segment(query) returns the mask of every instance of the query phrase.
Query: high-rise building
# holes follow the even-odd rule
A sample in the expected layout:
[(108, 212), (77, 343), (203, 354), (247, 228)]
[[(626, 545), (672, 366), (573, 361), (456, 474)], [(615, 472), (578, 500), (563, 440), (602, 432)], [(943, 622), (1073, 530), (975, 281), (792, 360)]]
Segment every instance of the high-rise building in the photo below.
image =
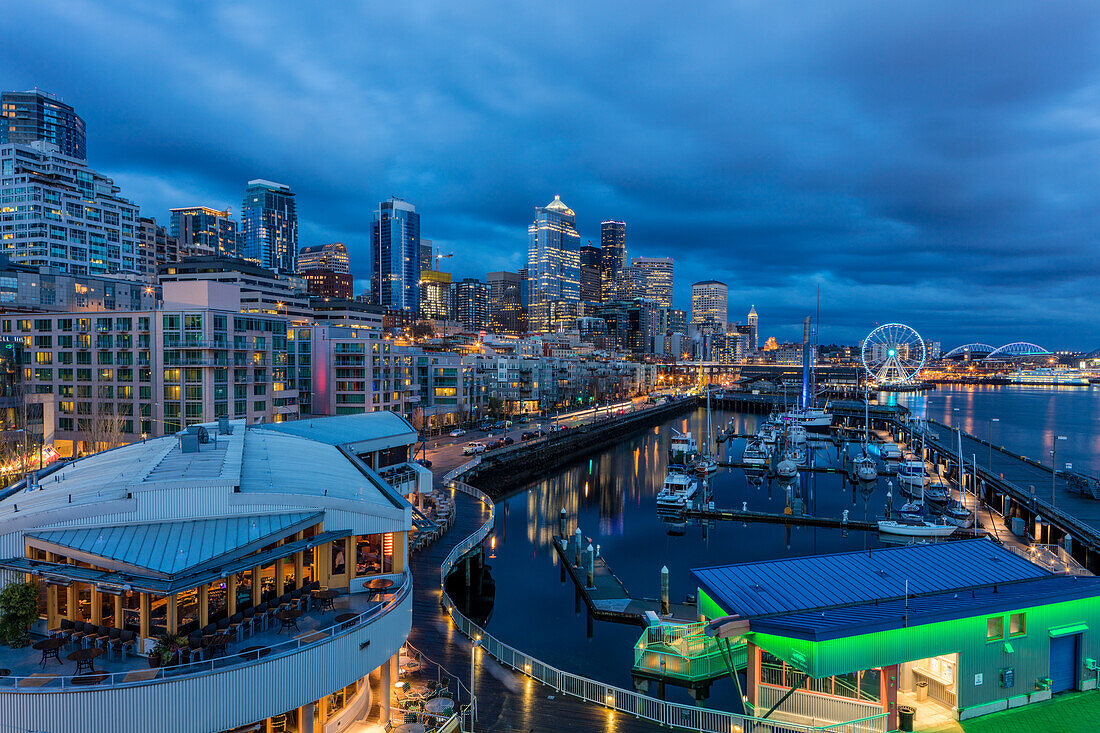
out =
[(625, 222), (609, 220), (601, 223), (601, 302), (607, 302), (615, 298), (616, 287), (621, 274), (627, 263), (625, 240)]
[(261, 179), (248, 181), (242, 209), (242, 256), (264, 267), (292, 274), (297, 272), (298, 234), (298, 223), (294, 195), (289, 186)]
[(141, 277), (149, 283), (156, 283), (158, 266), (168, 262), (177, 262), (180, 258), (180, 250), (177, 238), (170, 234), (164, 226), (158, 225), (154, 218), (144, 217), (138, 217), (138, 230), (140, 271)]
[(754, 352), (758, 350), (758, 315), (753, 304), (747, 316), (747, 324), (749, 328), (749, 348), (750, 352)]
[(466, 329), (474, 331), (480, 331), (489, 329), (489, 320), (491, 293), (489, 285), (483, 283), (475, 278), (467, 278), (452, 284), (454, 308), (454, 318), (463, 324)]
[(371, 287), (373, 302), (387, 309), (402, 309), (416, 312), (421, 302), (419, 287), (421, 276), (421, 258), (420, 217), (413, 205), (399, 198), (393, 197), (379, 204), (379, 209), (375, 211), (372, 226), (373, 267), (371, 277)]
[(327, 244), (304, 247), (299, 251), (298, 260), (299, 272), (306, 282), (311, 295), (321, 298), (348, 300), (352, 299), (352, 278), (350, 274), (350, 261), (347, 247), (340, 241)]
[(62, 154), (80, 160), (86, 160), (86, 132), (84, 120), (76, 114), (73, 107), (62, 102), (54, 96), (39, 90), (30, 90), (23, 92), (4, 92), (0, 97), (0, 144), (9, 143), (28, 145), (37, 141), (44, 141), (55, 145)]
[(581, 297), (580, 288), (580, 237), (576, 230), (575, 213), (555, 195), (554, 200), (545, 207), (537, 207), (535, 220), (529, 227), (528, 265), (529, 321), (531, 330), (539, 332), (554, 331), (576, 318)]
[(696, 326), (704, 328), (708, 327), (717, 331), (725, 332), (728, 317), (727, 310), (728, 288), (726, 284), (718, 281), (711, 280), (694, 283), (692, 287), (692, 314), (691, 323)]
[(435, 270), (435, 265), (433, 259), (434, 253), (432, 240), (422, 238), (420, 241), (420, 253), (419, 257), (421, 270)]
[(30, 144), (0, 144), (0, 199), (4, 202), (0, 220), (0, 250), (16, 262), (31, 265), (48, 265), (70, 274), (139, 273), (141, 268), (137, 236), (138, 206), (120, 195), (120, 189), (111, 180), (89, 168), (84, 160), (62, 154), (53, 143), (37, 141)]
[(654, 301), (660, 307), (671, 308), (673, 281), (673, 258), (660, 258), (638, 257), (632, 260), (630, 265), (623, 270), (619, 278), (618, 297), (625, 300), (642, 298)]
[(580, 248), (580, 283), (581, 301), (592, 304), (601, 302), (602, 292), (602, 250), (589, 244)]
[(451, 291), (452, 274), (431, 270), (426, 270), (421, 272), (417, 291), (420, 299), (419, 304), (419, 318), (427, 320), (453, 320), (453, 315)]
[(188, 207), (171, 209), (171, 235), (178, 240), (182, 256), (209, 256), (238, 257), (239, 232), (237, 222), (231, 218), (228, 209), (224, 211), (203, 206)]
[(489, 316), (490, 328), (494, 333), (518, 335), (526, 330), (526, 318), (521, 295), (525, 279), (520, 273), (499, 271), (487, 273), (487, 283), (490, 293)]

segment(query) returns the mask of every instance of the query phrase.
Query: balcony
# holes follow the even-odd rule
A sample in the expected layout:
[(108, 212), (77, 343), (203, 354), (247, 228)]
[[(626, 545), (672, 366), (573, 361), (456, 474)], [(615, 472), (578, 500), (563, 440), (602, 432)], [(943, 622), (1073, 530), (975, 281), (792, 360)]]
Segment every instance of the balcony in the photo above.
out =
[(226, 340), (200, 340), (194, 341), (188, 340), (166, 339), (164, 346), (165, 349), (227, 349), (231, 348), (231, 344)]
[[(41, 653), (31, 648), (0, 650), (0, 665), (11, 669), (11, 675), (0, 679), (0, 717), (42, 728), (44, 721), (54, 721), (50, 729), (119, 731), (125, 733), (147, 731), (170, 710), (185, 710), (189, 729), (220, 730), (245, 725), (314, 701), (358, 679), (396, 653), (407, 637), (411, 624), (411, 575), (389, 576), (398, 583), (384, 599), (372, 601), (366, 593), (337, 596), (332, 610), (309, 609), (297, 620), (298, 628), (282, 632), (278, 621), (230, 643), (224, 655), (169, 667), (150, 668), (146, 657), (130, 655), (117, 660), (106, 654), (95, 658), (96, 673), (80, 679), (73, 675), (75, 663), (65, 659), (71, 648), (60, 649), (60, 663), (52, 659), (40, 666)], [(233, 704), (205, 704), (216, 700)], [(275, 680), (294, 681), (276, 685)]]

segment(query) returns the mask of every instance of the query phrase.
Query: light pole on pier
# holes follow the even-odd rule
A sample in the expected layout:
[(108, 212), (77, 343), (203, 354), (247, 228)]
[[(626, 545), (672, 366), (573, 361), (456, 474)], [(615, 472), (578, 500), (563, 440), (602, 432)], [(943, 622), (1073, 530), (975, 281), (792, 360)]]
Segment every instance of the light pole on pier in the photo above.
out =
[(1067, 440), (1067, 436), (1052, 436), (1052, 446), (1050, 453), (1052, 460), (1052, 508), (1055, 504), (1056, 478), (1057, 473), (1056, 460), (1055, 461), (1057, 442)]

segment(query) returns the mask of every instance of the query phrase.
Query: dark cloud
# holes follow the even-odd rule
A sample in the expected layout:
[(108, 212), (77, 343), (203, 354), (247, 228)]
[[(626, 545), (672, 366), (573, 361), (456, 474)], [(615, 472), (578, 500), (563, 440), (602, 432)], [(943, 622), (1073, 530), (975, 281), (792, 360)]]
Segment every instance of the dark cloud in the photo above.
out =
[(425, 235), (455, 256), (447, 262), (458, 277), (522, 266), (532, 209), (559, 193), (578, 213), (582, 237), (598, 241), (601, 218), (626, 219), (631, 254), (676, 257), (678, 305), (687, 308), (691, 281), (718, 276), (731, 285), (731, 316), (738, 319), (755, 302), (765, 334), (796, 337), (821, 288), (826, 340), (855, 340), (879, 322), (899, 319), (944, 342), (1025, 340), (1090, 349), (1100, 344), (1100, 328), (1092, 318), (1100, 277), (1097, 261), (1100, 8), (1081, 2), (974, 2), (687, 3), (426, 4), (156, 3), (44, 0), (6, 8), (0, 81), (4, 88), (44, 87), (77, 106), (88, 122), (90, 158), (148, 212), (164, 219), (172, 206), (202, 203), (239, 208), (245, 181), (258, 176), (288, 183), (298, 192), (303, 244), (340, 239), (353, 249), (357, 279), (366, 281), (370, 215), (379, 199), (397, 194), (418, 204)]

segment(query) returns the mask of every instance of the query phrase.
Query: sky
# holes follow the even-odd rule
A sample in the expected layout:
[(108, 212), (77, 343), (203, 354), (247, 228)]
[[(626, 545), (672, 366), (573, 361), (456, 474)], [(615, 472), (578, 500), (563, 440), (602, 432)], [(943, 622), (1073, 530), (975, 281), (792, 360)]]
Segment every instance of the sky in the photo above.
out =
[(743, 321), (750, 304), (759, 311), (761, 335), (796, 340), (821, 291), (821, 341), (854, 343), (878, 324), (900, 320), (944, 345), (1025, 340), (1050, 348), (1100, 348), (1098, 232), (1100, 217), (1100, 5), (1075, 1), (1012, 2), (753, 1), (526, 3), (460, 2), (368, 3), (112, 2), (108, 0), (1, 0), (0, 85), (4, 89), (45, 88), (76, 107), (87, 123), (89, 163), (164, 224), (170, 207), (201, 204), (239, 211), (247, 179), (264, 178), (289, 184), (297, 194), (301, 246), (343, 240), (351, 249), (357, 293), (369, 282), (371, 216), (379, 201), (395, 194), (416, 204), (424, 235), (452, 257), (442, 266), (462, 278), (525, 265), (527, 223), (557, 193), (576, 211), (581, 239), (598, 242), (601, 219), (626, 220), (629, 255), (675, 257), (675, 307), (689, 309), (691, 282), (716, 278), (730, 285), (730, 321)]

